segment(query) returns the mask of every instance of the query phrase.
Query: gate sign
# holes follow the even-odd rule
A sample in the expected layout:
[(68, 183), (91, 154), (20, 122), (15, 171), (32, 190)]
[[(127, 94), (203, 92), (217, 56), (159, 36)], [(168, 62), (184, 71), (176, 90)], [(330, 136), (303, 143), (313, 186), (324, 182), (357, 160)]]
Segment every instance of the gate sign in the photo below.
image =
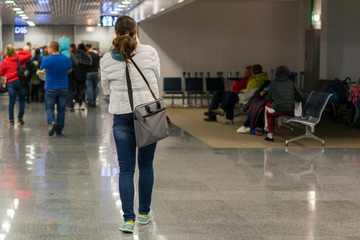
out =
[(24, 35), (28, 33), (28, 27), (26, 26), (16, 26), (15, 25), (14, 30), (15, 35)]

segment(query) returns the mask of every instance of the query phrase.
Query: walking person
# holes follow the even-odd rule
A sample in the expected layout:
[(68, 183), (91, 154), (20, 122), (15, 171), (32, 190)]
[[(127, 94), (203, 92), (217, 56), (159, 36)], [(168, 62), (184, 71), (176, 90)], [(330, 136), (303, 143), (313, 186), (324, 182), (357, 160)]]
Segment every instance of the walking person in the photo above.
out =
[[(65, 112), (67, 100), (68, 90), (68, 74), (72, 69), (72, 64), (70, 58), (64, 56), (60, 54), (60, 46), (58, 42), (53, 41), (49, 44), (48, 49), (50, 56), (43, 59), (40, 69), (46, 69), (46, 84), (45, 103), (45, 107), (47, 118), (47, 122), (49, 126), (48, 134), (51, 136), (56, 132), (57, 136), (61, 137), (65, 122)], [(54, 113), (55, 103), (57, 106), (57, 117), (55, 120), (55, 111)]]
[(88, 106), (92, 108), (96, 108), (96, 100), (98, 92), (98, 86), (99, 72), (98, 74), (99, 64), (100, 58), (98, 54), (93, 51), (93, 49), (92, 44), (86, 44), (86, 48), (92, 59), (92, 64), (90, 69), (88, 73), (87, 74), (87, 78), (86, 82), (87, 92)]
[(75, 87), (76, 91), (75, 95), (75, 99), (79, 104), (79, 108), (82, 109), (81, 106), (84, 101), (85, 101), (86, 91), (86, 86), (87, 74), (90, 70), (92, 65), (92, 59), (90, 55), (87, 51), (85, 45), (82, 43), (78, 45), (78, 50), (77, 48), (76, 56), (78, 61), (77, 72), (76, 86)]
[(0, 67), (0, 75), (5, 76), (7, 80), (7, 84), (9, 95), (9, 104), (8, 108), (9, 114), (9, 121), (10, 125), (14, 125), (14, 107), (16, 100), (17, 94), (19, 97), (19, 106), (18, 123), (23, 126), (24, 122), (23, 117), (25, 110), (25, 100), (27, 92), (27, 88), (21, 85), (18, 75), (18, 60), (20, 63), (20, 65), (25, 66), (26, 62), (31, 58), (31, 54), (27, 51), (19, 51), (16, 53), (13, 45), (10, 44), (5, 47), (5, 53), (6, 57), (3, 60)]
[(68, 91), (68, 96), (67, 105), (68, 109), (70, 112), (74, 112), (74, 101), (73, 103), (74, 97), (75, 84), (77, 77), (76, 71), (77, 72), (76, 68), (78, 64), (78, 61), (75, 55), (76, 53), (76, 46), (73, 42), (71, 45), (70, 43), (70, 50), (69, 48), (70, 54), (70, 59), (72, 63), (73, 68), (71, 72), (68, 75), (68, 84), (69, 82)]
[[(104, 93), (110, 96), (109, 113), (114, 114), (113, 131), (117, 152), (120, 170), (119, 179), (119, 186), (120, 196), (122, 203), (124, 222), (119, 229), (124, 232), (132, 233), (135, 225), (134, 200), (134, 176), (136, 161), (136, 145), (133, 116), (128, 95), (128, 91), (126, 77), (126, 65), (129, 65), (129, 73), (133, 89), (133, 101), (135, 106), (153, 101), (153, 97), (142, 77), (133, 64), (129, 63), (131, 57), (142, 71), (155, 95), (158, 97), (159, 93), (157, 82), (160, 76), (160, 62), (158, 54), (154, 48), (150, 46), (141, 44), (136, 36), (137, 30), (137, 24), (133, 18), (126, 16), (122, 16), (117, 21), (115, 25), (116, 36), (114, 40), (111, 52), (104, 55), (100, 62), (102, 85)], [(147, 146), (138, 149), (139, 189), (139, 213), (137, 221), (140, 224), (147, 224), (153, 217), (153, 211), (150, 207), (154, 179), (153, 164), (153, 160), (156, 147), (156, 142)]]

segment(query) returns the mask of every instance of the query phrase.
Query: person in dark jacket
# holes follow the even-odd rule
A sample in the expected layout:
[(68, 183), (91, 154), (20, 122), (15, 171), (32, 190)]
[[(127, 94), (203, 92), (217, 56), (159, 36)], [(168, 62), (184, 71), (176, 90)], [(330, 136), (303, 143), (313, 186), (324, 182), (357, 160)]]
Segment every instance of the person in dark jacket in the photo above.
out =
[(86, 85), (85, 85), (87, 77), (87, 73), (90, 72), (92, 65), (92, 59), (90, 55), (87, 51), (85, 45), (82, 43), (78, 45), (76, 56), (76, 57), (78, 61), (77, 72), (77, 77), (75, 85), (76, 92), (75, 95), (75, 100), (79, 103), (79, 107), (81, 110), (81, 106), (84, 101), (85, 101), (86, 89)]
[(21, 85), (18, 75), (18, 60), (22, 66), (25, 66), (27, 61), (31, 58), (30, 51), (26, 50), (27, 51), (19, 51), (16, 53), (13, 45), (10, 44), (6, 46), (5, 53), (7, 57), (4, 58), (0, 67), (0, 75), (5, 76), (7, 80), (7, 84), (9, 95), (9, 119), (10, 125), (14, 125), (14, 107), (16, 100), (17, 94), (19, 97), (19, 109), (18, 120), (19, 124), (24, 125), (23, 117), (25, 109), (25, 100), (26, 94), (27, 89)]
[(251, 66), (247, 66), (242, 79), (233, 83), (231, 91), (214, 91), (209, 107), (208, 111), (203, 114), (209, 117), (204, 119), (204, 121), (217, 121), (216, 115), (218, 114), (222, 116), (226, 115), (226, 124), (232, 124), (234, 116), (234, 107), (236, 103), (238, 103), (239, 99), (238, 94), (242, 89), (246, 88), (247, 83), (249, 78), (251, 74)]
[(264, 84), (257, 90), (251, 98), (248, 103), (243, 106), (243, 111), (244, 111), (248, 112), (248, 116), (247, 118), (241, 127), (236, 130), (237, 133), (248, 133), (256, 128), (264, 128), (264, 114), (265, 106), (267, 103), (267, 94), (270, 83), (270, 81), (266, 80)]
[(86, 44), (86, 48), (92, 59), (92, 65), (90, 70), (87, 74), (87, 78), (86, 82), (87, 92), (88, 103), (89, 107), (94, 108), (96, 107), (96, 100), (98, 92), (98, 87), (99, 75), (98, 71), (100, 58), (98, 54), (94, 52), (92, 45), (93, 44)]
[(72, 112), (74, 111), (74, 101), (73, 103), (74, 95), (74, 88), (77, 78), (77, 69), (78, 61), (76, 55), (76, 46), (73, 42), (70, 46), (69, 50), (70, 52), (70, 59), (72, 63), (73, 67), (73, 71), (71, 71), (68, 75), (68, 84), (69, 82), (68, 91), (69, 89), (68, 94), (67, 106), (69, 111)]
[(265, 139), (267, 141), (274, 141), (273, 135), (275, 122), (274, 121), (274, 117), (285, 115), (290, 116), (294, 116), (295, 101), (301, 101), (302, 97), (300, 92), (296, 87), (293, 81), (289, 77), (290, 72), (287, 66), (281, 66), (276, 69), (276, 75), (275, 80), (271, 83), (270, 88), (268, 94), (268, 102), (265, 108), (265, 112), (266, 116), (265, 121), (265, 128), (268, 127), (268, 133)]

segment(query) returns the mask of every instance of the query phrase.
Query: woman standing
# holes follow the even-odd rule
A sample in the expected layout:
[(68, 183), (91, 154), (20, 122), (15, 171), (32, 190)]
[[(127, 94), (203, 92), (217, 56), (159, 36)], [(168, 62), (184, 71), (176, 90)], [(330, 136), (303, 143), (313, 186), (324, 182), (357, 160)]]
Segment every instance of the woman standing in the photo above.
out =
[[(146, 77), (153, 92), (158, 98), (159, 94), (157, 83), (160, 75), (160, 62), (158, 54), (154, 48), (150, 46), (140, 44), (136, 36), (137, 30), (137, 26), (135, 20), (127, 16), (122, 16), (117, 21), (115, 27), (116, 37), (113, 41), (113, 46), (111, 52), (104, 55), (100, 62), (103, 92), (110, 97), (109, 112), (114, 114), (113, 131), (117, 151), (120, 170), (119, 179), (119, 184), (120, 196), (122, 203), (124, 222), (119, 229), (124, 232), (128, 232), (132, 233), (135, 225), (134, 200), (134, 185), (133, 178), (135, 170), (136, 160), (136, 146), (134, 128), (133, 115), (129, 101), (126, 77), (126, 68), (127, 64), (129, 68), (129, 73), (132, 85), (134, 106), (150, 102), (154, 100), (149, 89), (134, 65), (130, 63), (131, 57)], [(156, 143), (138, 149), (139, 189), (139, 213), (137, 222), (141, 224), (147, 224), (153, 217), (153, 212), (150, 206), (154, 179), (153, 166), (153, 160), (156, 147)]]
[(10, 44), (6, 46), (5, 53), (6, 56), (2, 62), (0, 69), (0, 75), (5, 76), (7, 80), (7, 83), (9, 95), (9, 105), (8, 109), (9, 113), (9, 119), (10, 125), (14, 125), (14, 107), (16, 100), (17, 93), (19, 97), (19, 108), (18, 121), (20, 125), (24, 125), (23, 117), (25, 109), (25, 98), (27, 93), (27, 89), (21, 85), (18, 76), (18, 60), (23, 67), (31, 57), (30, 51), (19, 51), (16, 53), (13, 45)]
[(86, 85), (87, 73), (90, 72), (92, 65), (92, 59), (90, 55), (87, 51), (85, 45), (81, 42), (78, 46), (78, 48), (76, 53), (76, 57), (78, 61), (78, 65), (76, 69), (77, 71), (77, 76), (75, 90), (75, 100), (79, 103), (79, 107), (81, 110), (81, 106), (84, 101), (85, 101), (86, 91)]

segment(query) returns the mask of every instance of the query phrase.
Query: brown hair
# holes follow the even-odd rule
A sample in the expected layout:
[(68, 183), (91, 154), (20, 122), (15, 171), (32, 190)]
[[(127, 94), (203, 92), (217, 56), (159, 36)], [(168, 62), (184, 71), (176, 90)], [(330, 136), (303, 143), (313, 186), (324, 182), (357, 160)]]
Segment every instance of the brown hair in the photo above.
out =
[(137, 46), (137, 42), (135, 38), (136, 27), (137, 25), (134, 19), (128, 16), (123, 16), (119, 18), (118, 19), (115, 25), (115, 30), (118, 36), (113, 40), (113, 45), (116, 50), (123, 56), (127, 63), (132, 56)]
[(290, 74), (290, 71), (288, 67), (283, 65), (278, 67), (277, 66), (275, 73), (276, 77), (277, 76), (284, 73), (288, 75)]
[(87, 50), (90, 50), (88, 49), (92, 48), (92, 44), (90, 43), (88, 43), (85, 45)]
[(8, 44), (5, 49), (5, 55), (9, 57), (14, 57), (15, 55), (15, 51), (16, 53), (14, 46), (10, 44)]
[(54, 41), (52, 41), (49, 45), (49, 47), (53, 49), (55, 52), (59, 52), (60, 50), (60, 46), (58, 42)]
[(263, 69), (262, 71), (262, 66), (258, 64), (256, 64), (252, 66), (252, 70), (253, 74), (257, 74), (262, 73)]

